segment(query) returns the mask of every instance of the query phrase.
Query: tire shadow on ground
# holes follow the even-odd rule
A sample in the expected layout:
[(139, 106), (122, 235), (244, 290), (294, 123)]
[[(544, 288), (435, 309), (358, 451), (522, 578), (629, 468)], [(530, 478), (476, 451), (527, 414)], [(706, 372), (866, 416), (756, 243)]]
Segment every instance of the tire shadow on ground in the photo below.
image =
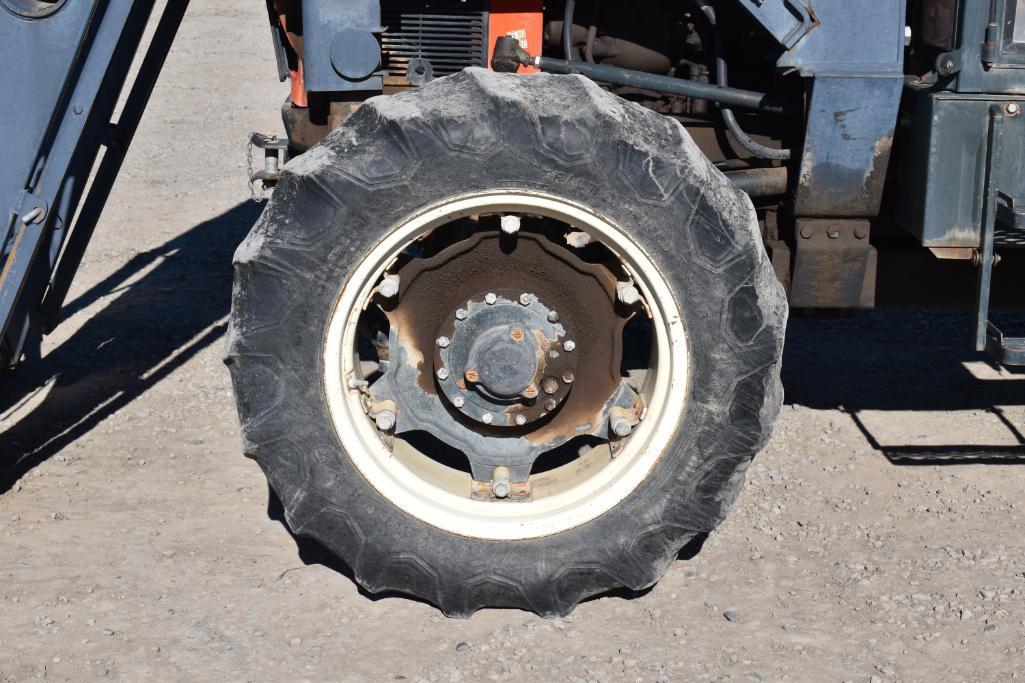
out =
[(67, 304), (61, 314), (64, 319), (104, 299), (108, 303), (61, 344), (41, 358), (31, 359), (13, 371), (0, 374), (0, 425), (19, 412), (24, 414), (0, 434), (0, 495), (9, 489), (17, 480), (150, 389), (206, 347), (220, 340), (226, 329), (231, 297), (233, 252), (258, 219), (263, 207), (249, 201), (195, 226), (157, 248), (137, 254), (115, 272)]

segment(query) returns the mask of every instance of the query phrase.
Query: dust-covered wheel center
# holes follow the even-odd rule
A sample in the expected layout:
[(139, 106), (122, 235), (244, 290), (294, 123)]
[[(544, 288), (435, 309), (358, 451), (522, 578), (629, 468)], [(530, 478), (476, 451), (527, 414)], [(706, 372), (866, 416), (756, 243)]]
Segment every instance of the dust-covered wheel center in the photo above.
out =
[(674, 426), (664, 421), (667, 392), (687, 371), (681, 331), (672, 340), (667, 332), (681, 317), (663, 309), (663, 301), (675, 306), (663, 277), (634, 246), (626, 231), (610, 226), (583, 209), (543, 195), (500, 194), (459, 200), (396, 229), (406, 239), (382, 243), (366, 262), (377, 270), (356, 277), (344, 288), (330, 327), (327, 352), (339, 362), (346, 407), (332, 410), (344, 450), (377, 489), (406, 511), (443, 528), (483, 537), (529, 537), (571, 527), (608, 509), (637, 486), (660, 453)]

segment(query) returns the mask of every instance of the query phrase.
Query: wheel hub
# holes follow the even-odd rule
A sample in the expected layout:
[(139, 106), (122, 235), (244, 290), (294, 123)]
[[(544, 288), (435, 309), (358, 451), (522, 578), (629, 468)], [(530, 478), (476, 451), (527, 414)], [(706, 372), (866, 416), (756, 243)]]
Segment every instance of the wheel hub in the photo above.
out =
[(569, 394), (574, 380), (575, 356), (565, 350), (570, 332), (559, 321), (558, 314), (535, 294), (500, 291), (473, 296), (449, 316), (436, 343), (435, 374), (446, 401), (462, 415), (478, 423), (495, 427), (524, 427), (548, 415), (559, 407)]

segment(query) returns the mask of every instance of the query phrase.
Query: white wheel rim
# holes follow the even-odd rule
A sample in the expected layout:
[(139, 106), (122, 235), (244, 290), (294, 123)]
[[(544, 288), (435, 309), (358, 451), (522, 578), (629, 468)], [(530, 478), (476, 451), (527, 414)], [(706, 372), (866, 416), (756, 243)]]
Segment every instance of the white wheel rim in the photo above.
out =
[[(374, 488), (398, 508), (432, 526), (459, 535), (481, 539), (512, 540), (542, 537), (562, 532), (597, 518), (619, 504), (642, 483), (670, 444), (684, 409), (688, 376), (688, 354), (683, 318), (670, 288), (650, 258), (620, 226), (584, 207), (544, 192), (498, 191), (458, 196), (427, 208), (394, 228), (362, 260), (343, 287), (332, 312), (324, 347), (325, 384), (329, 411), (345, 454)], [(439, 465), (418, 462), (409, 449), (388, 450), (361, 404), (359, 391), (348, 388), (348, 380), (358, 374), (354, 355), (357, 321), (376, 283), (395, 256), (412, 240), (450, 221), (475, 214), (527, 213), (557, 219), (588, 233), (611, 249), (629, 270), (650, 309), (656, 362), (646, 381), (647, 413), (618, 454), (597, 467), (579, 467), (597, 470), (550, 494), (526, 501), (478, 501), (456, 493), (440, 473)]]

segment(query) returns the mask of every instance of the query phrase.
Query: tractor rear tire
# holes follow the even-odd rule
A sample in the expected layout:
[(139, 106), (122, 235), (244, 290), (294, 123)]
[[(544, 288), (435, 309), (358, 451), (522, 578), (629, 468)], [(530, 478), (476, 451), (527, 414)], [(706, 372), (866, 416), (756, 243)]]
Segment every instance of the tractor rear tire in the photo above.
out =
[[(450, 616), (465, 617), (484, 607), (514, 607), (547, 616), (566, 615), (584, 598), (622, 587), (639, 590), (655, 584), (693, 536), (716, 528), (737, 495), (750, 460), (768, 439), (783, 400), (779, 372), (787, 310), (783, 291), (764, 252), (752, 203), (703, 156), (680, 123), (613, 96), (582, 76), (518, 76), (471, 69), (399, 95), (372, 98), (323, 141), (287, 165), (262, 217), (235, 254), (235, 280), (226, 354), (236, 396), (245, 454), (258, 462), (282, 502), (287, 523), (296, 534), (316, 539), (350, 565), (357, 582), (370, 592), (397, 591), (428, 600)], [(503, 190), (554, 196), (623, 227), (665, 280), (686, 337), (687, 379), (660, 408), (671, 413), (671, 437), (641, 482), (610, 510), (559, 533), (520, 538), (474, 538), (423, 521), (370, 482), (344, 447), (329, 405), (325, 345), (340, 292), (363, 261), (397, 227), (447, 197)]]

